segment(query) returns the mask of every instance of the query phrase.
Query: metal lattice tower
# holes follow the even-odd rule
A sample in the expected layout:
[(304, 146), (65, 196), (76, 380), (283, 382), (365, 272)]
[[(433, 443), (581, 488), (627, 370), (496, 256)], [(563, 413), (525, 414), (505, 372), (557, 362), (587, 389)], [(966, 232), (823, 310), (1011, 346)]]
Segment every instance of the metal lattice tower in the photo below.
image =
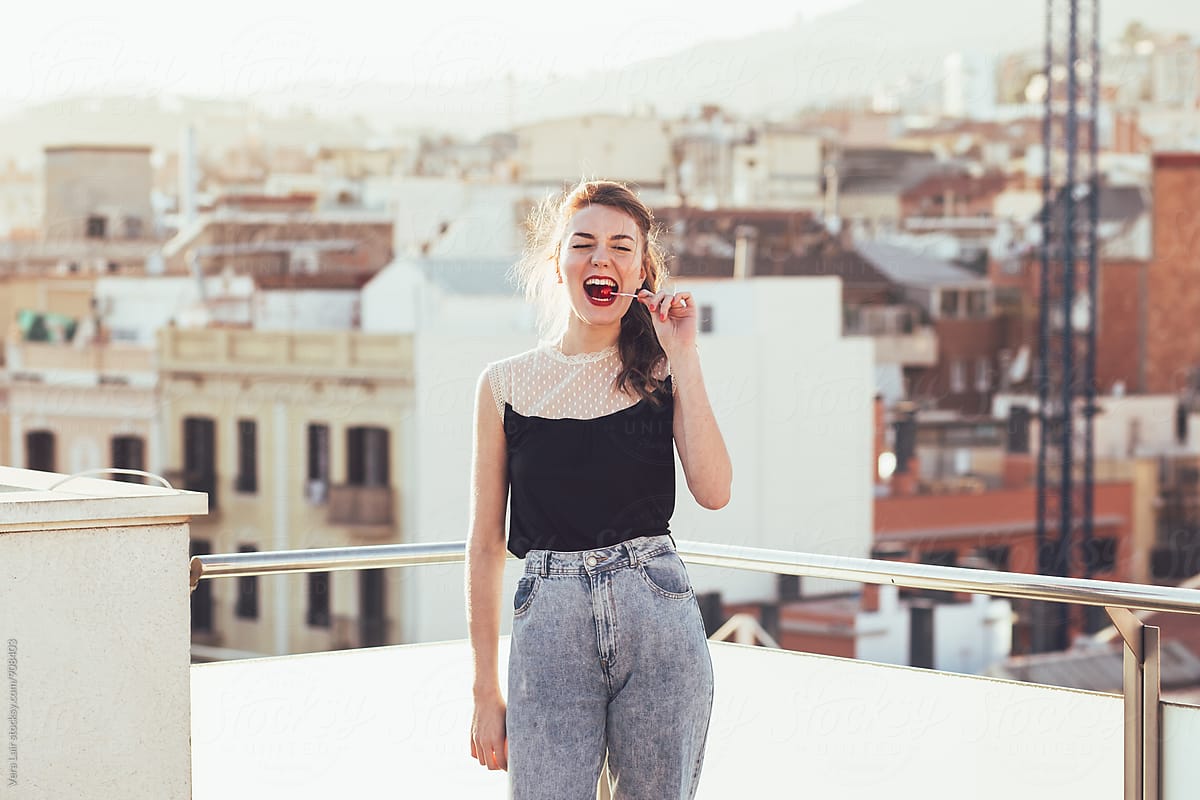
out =
[[(1046, 0), (1045, 85), (1043, 128), (1043, 189), (1038, 368), (1039, 422), (1037, 529), (1039, 571), (1046, 575), (1091, 577), (1095, 561), (1093, 542), (1093, 418), (1096, 407), (1095, 367), (1098, 260), (1096, 237), (1099, 208), (1099, 177), (1097, 163), (1097, 119), (1099, 75), (1099, 0)], [(1039, 604), (1035, 605), (1032, 648), (1037, 652), (1068, 647), (1070, 606)], [(1088, 626), (1086, 620), (1076, 619), (1076, 625)]]

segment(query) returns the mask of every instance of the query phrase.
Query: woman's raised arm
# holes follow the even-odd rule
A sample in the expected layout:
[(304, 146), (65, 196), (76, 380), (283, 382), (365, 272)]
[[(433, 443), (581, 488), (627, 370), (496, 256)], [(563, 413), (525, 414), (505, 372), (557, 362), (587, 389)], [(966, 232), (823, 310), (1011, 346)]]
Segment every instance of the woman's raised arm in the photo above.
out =
[(673, 435), (689, 490), (700, 505), (711, 510), (720, 509), (728, 503), (731, 495), (732, 467), (729, 455), (708, 398), (701, 369), (696, 339), (699, 315), (696, 302), (690, 292), (671, 293), (642, 290), (638, 298), (650, 311), (656, 335), (670, 363), (675, 395), (674, 404)]
[(732, 471), (731, 461), (708, 398), (701, 369), (698, 351), (694, 347), (685, 347), (671, 355), (672, 380), (676, 382), (673, 433), (689, 489), (699, 504), (711, 510), (720, 509), (728, 503), (731, 495)]

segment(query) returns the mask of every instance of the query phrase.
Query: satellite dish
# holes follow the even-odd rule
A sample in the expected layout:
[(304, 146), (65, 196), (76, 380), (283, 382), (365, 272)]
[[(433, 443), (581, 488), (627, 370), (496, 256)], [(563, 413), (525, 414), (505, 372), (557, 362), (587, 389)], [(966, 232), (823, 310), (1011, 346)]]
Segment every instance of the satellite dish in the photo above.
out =
[(1030, 366), (1030, 351), (1028, 345), (1022, 345), (1009, 367), (1009, 378), (1012, 383), (1019, 383), (1026, 379)]

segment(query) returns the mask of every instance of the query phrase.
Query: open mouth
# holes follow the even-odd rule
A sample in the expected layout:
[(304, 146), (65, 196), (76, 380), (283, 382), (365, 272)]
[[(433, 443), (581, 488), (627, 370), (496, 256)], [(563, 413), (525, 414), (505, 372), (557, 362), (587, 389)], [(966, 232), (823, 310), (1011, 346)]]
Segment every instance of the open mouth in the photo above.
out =
[(617, 282), (611, 278), (600, 276), (593, 276), (586, 279), (584, 283), (584, 290), (590, 302), (596, 305), (610, 305), (615, 302), (616, 297), (613, 293), (619, 290)]

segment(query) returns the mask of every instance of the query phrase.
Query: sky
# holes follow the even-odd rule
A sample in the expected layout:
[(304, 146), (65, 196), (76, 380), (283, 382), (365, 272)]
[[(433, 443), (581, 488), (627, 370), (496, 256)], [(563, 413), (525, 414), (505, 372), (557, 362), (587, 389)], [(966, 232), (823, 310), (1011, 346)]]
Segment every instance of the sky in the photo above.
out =
[(219, 96), (246, 96), (303, 82), (443, 82), (450, 84), (510, 73), (519, 79), (547, 75), (582, 75), (672, 53), (705, 40), (734, 37), (790, 25), (800, 16), (809, 17), (852, 4), (854, 0), (693, 0), (676, 12), (645, 0), (605, 0), (601, 2), (442, 0), (424, 3), (404, 0), (390, 11), (387, 4), (362, 0), (337, 0), (314, 7), (294, 0), (209, 0), (184, 4), (142, 0), (107, 0), (103, 2), (33, 1), (8, 16), (0, 36), (0, 102), (14, 106), (78, 94), (109, 92)]

